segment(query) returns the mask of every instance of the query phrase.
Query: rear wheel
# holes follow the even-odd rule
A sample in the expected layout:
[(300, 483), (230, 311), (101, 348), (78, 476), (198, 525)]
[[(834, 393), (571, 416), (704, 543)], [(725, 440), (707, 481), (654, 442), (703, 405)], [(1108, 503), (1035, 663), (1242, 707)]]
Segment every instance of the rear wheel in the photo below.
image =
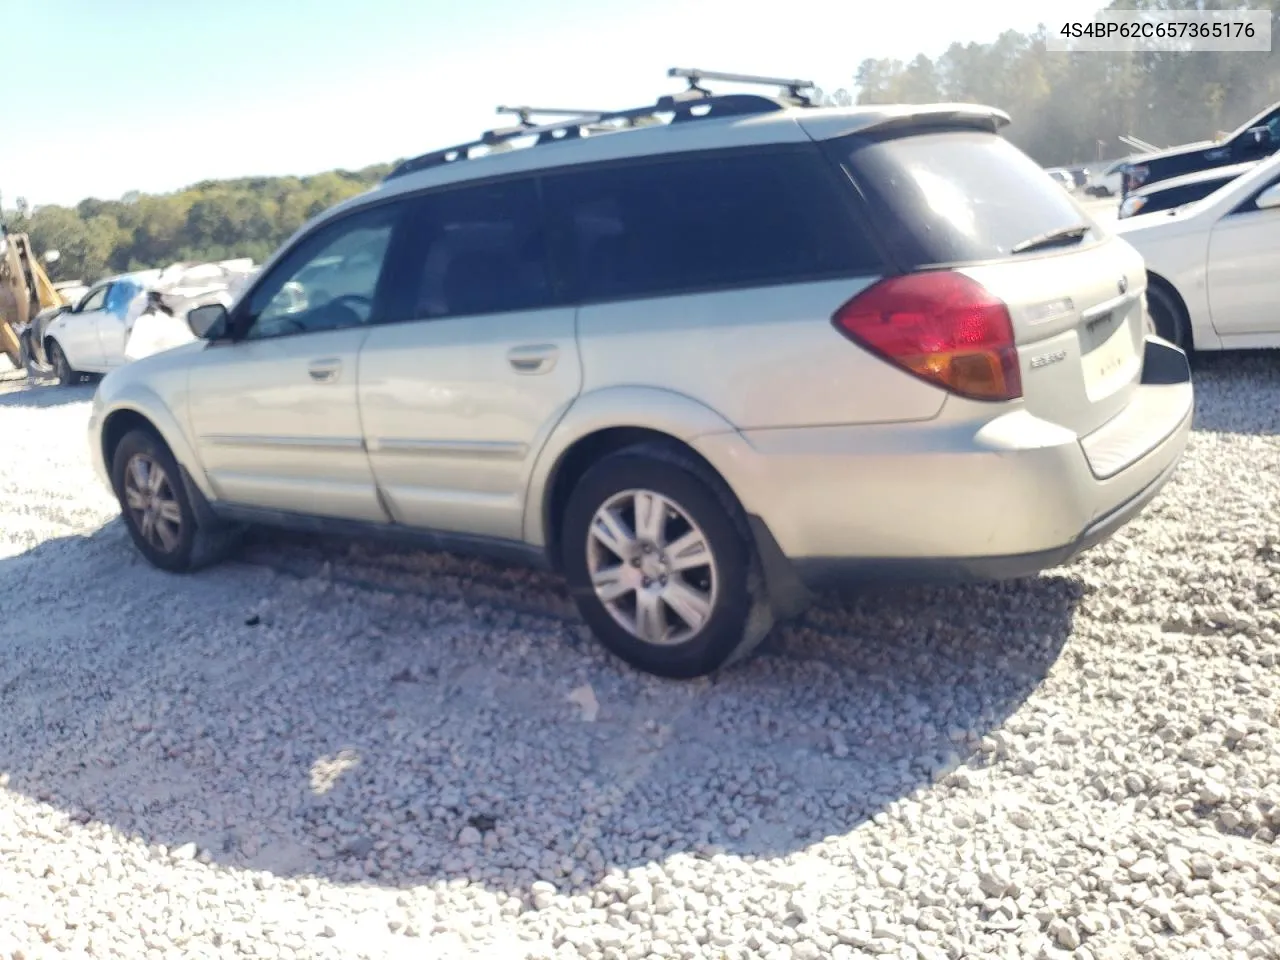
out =
[(1147, 290), (1148, 309), (1158, 336), (1190, 353), (1192, 346), (1189, 319), (1181, 305), (1164, 288), (1150, 283)]
[(575, 487), (565, 511), (561, 544), (564, 571), (572, 593), (585, 620), (605, 647), (638, 669), (661, 676), (684, 679), (709, 674), (754, 646), (772, 623), (753, 576), (754, 552), (738, 506), (715, 476), (674, 450), (648, 446), (627, 449), (604, 458), (587, 472)]

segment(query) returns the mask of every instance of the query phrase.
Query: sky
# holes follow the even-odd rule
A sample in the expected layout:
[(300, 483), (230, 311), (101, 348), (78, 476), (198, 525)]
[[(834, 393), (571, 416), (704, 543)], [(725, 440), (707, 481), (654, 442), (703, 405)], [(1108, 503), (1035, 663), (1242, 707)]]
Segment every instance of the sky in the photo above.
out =
[(798, 4), (719, 0), (469, 0), (189, 0), (0, 0), (7, 108), (0, 114), (0, 194), (7, 208), (20, 196), (35, 204), (73, 204), (89, 195), (112, 200), (129, 191), (169, 192), (203, 179), (308, 173), (387, 162), (470, 139), (505, 121), (493, 113), (499, 103), (598, 109), (641, 105), (682, 87), (665, 72), (675, 66), (808, 79), (828, 91), (854, 88), (853, 75), (862, 59), (937, 56), (953, 42), (991, 42), (1006, 28), (1029, 32), (1039, 24), (1085, 18), (1104, 4), (1096, 0), (997, 0), (870, 4), (841, 0), (807, 0)]

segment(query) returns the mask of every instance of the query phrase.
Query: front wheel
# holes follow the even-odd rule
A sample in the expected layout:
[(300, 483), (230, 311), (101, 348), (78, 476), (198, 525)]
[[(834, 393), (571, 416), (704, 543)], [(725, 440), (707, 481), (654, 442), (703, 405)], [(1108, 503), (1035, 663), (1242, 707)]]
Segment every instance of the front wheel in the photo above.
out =
[(67, 386), (80, 382), (80, 374), (71, 367), (58, 341), (51, 340), (48, 345), (47, 355), (60, 385)]
[(604, 458), (583, 476), (570, 497), (563, 522), (561, 547), (564, 572), (582, 616), (605, 647), (636, 668), (667, 678), (686, 679), (711, 673), (754, 644), (767, 629), (753, 575), (754, 552), (737, 504), (721, 482), (698, 464), (664, 448), (631, 448)]
[(112, 465), (112, 479), (127, 527), (136, 547), (155, 567), (172, 572), (185, 572), (193, 568), (192, 560), (196, 539), (196, 518), (182, 481), (178, 465), (165, 445), (149, 431), (133, 430), (122, 439), (115, 450)]

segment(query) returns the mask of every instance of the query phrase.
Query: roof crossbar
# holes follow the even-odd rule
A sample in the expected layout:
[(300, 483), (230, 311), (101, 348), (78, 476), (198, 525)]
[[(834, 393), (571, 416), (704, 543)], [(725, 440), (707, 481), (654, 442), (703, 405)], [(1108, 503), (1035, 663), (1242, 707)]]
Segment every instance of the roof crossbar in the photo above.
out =
[(501, 105), (496, 108), (496, 113), (516, 116), (521, 124), (525, 126), (533, 126), (532, 116), (542, 116), (579, 117), (599, 115), (609, 112), (604, 110), (557, 108), (541, 108), (529, 106), (513, 106)]
[[(704, 79), (721, 79), (734, 82), (785, 86), (789, 93), (813, 85), (799, 80), (777, 80), (733, 74), (722, 74), (673, 68), (668, 75), (685, 77), (691, 82), (687, 90), (661, 97), (652, 105), (612, 111), (579, 110), (522, 106), (498, 106), (497, 113), (515, 115), (519, 121), (517, 125), (485, 131), (479, 139), (434, 151), (403, 161), (384, 179), (389, 180), (416, 171), (471, 158), (473, 151), (532, 136), (537, 144), (580, 138), (584, 133), (605, 133), (636, 126), (638, 121), (650, 119), (662, 114), (671, 114), (671, 123), (776, 112), (797, 104), (809, 105), (809, 99), (798, 93), (784, 98), (750, 94), (715, 95), (699, 86), (698, 81)], [(540, 124), (533, 121), (534, 116), (558, 116), (566, 119)], [(620, 121), (623, 127), (611, 126)]]
[(709, 90), (701, 85), (701, 81), (707, 80), (752, 85), (774, 86), (786, 90), (788, 100), (804, 106), (812, 106), (811, 97), (802, 91), (816, 89), (816, 85), (813, 81), (711, 71), (694, 68), (670, 68), (667, 76), (686, 79), (689, 84), (689, 91), (698, 91), (705, 95), (711, 95)]

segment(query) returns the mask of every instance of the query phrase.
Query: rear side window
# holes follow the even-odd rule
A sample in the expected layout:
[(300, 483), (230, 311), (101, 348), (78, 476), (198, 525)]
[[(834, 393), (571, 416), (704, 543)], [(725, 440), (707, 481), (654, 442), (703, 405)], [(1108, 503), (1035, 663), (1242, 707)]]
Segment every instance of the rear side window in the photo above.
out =
[(575, 298), (588, 301), (655, 296), (733, 287), (766, 285), (881, 272), (881, 260), (851, 215), (835, 169), (815, 150), (662, 159), (554, 174), (544, 179), (544, 196), (553, 232), (564, 246), (559, 256)]
[(416, 201), (404, 270), (407, 280), (408, 316), (414, 320), (535, 309), (551, 304), (552, 292), (543, 224), (535, 184), (531, 179), (459, 188), (423, 196)]
[(1046, 233), (1092, 222), (1065, 191), (1055, 185), (1032, 159), (999, 135), (980, 131), (948, 130), (885, 138), (854, 137), (843, 143), (844, 160), (871, 207), (873, 217), (896, 253), (911, 267), (997, 259), (1010, 256), (1015, 245)]

